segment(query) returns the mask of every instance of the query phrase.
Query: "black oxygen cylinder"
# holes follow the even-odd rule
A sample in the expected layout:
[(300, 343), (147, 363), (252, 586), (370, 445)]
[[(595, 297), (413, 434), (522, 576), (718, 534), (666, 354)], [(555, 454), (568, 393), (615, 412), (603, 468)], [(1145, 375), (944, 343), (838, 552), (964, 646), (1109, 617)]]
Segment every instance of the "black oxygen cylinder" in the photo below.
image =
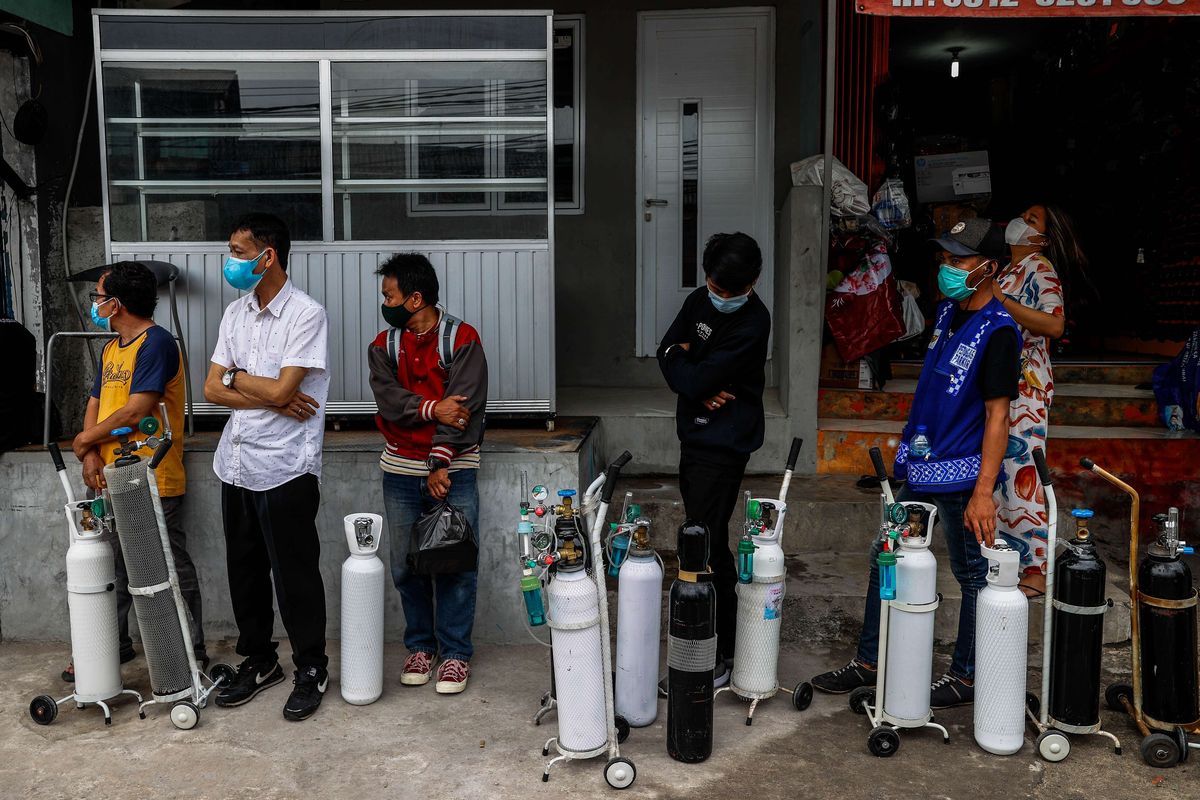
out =
[(688, 520), (680, 528), (678, 534), (679, 577), (673, 583), (669, 598), (667, 750), (672, 758), (687, 763), (703, 762), (711, 755), (713, 736), (713, 672), (716, 656), (716, 602), (715, 587), (702, 577), (707, 569), (709, 549), (709, 531), (704, 524)]
[(1144, 598), (1138, 604), (1141, 645), (1142, 676), (1142, 710), (1150, 718), (1173, 725), (1191, 726), (1200, 718), (1200, 689), (1197, 670), (1197, 608), (1194, 604), (1185, 608), (1164, 608), (1153, 605), (1145, 600), (1188, 600), (1196, 596), (1189, 567), (1179, 556), (1157, 552), (1153, 545), (1139, 566), (1138, 577), (1140, 591)]
[(1072, 512), (1078, 524), (1077, 535), (1069, 543), (1055, 567), (1054, 600), (1073, 609), (1054, 608), (1052, 619), (1052, 644), (1048, 713), (1054, 722), (1082, 728), (1099, 725), (1100, 695), (1104, 621), (1106, 566), (1097, 553), (1086, 526), (1092, 511), (1077, 509)]

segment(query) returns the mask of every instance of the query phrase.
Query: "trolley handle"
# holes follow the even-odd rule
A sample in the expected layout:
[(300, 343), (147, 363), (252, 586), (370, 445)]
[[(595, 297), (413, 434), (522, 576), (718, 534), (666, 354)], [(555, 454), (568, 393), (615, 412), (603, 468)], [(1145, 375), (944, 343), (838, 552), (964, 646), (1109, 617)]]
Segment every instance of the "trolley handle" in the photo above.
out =
[(622, 468), (633, 458), (631, 454), (627, 449), (608, 467), (605, 473), (605, 479), (602, 491), (602, 501), (605, 505), (610, 503), (615, 489), (616, 481)]
[(154, 451), (149, 463), (149, 469), (156, 469), (166, 456), (173, 444), (173, 440), (169, 438), (162, 439), (159, 445)]
[(55, 467), (56, 471), (61, 472), (65, 471), (65, 465), (59, 446), (56, 442), (52, 442), (47, 445), (47, 447)]
[(1094, 470), (1096, 465), (1092, 459), (1085, 457), (1080, 459), (1080, 463), (1081, 467), (1085, 469), (1090, 471)]
[(794, 471), (802, 447), (803, 441), (801, 437), (794, 437), (791, 443), (791, 447), (786, 464), (787, 471)]
[(1038, 447), (1033, 449), (1032, 455), (1039, 478), (1044, 487), (1048, 487), (1053, 485), (1053, 480), (1052, 475), (1048, 467), (1043, 448)]
[(881, 451), (878, 447), (872, 447), (869, 452), (872, 463), (876, 472), (876, 476), (882, 483), (888, 479), (887, 471), (883, 459)]

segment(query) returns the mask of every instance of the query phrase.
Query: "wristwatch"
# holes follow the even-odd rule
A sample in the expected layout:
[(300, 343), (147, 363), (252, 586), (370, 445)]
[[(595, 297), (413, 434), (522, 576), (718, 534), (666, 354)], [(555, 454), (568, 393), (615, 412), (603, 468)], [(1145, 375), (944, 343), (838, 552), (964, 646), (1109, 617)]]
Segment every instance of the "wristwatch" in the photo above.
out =
[(439, 470), (446, 469), (450, 466), (450, 462), (435, 456), (429, 456), (426, 461), (426, 467), (431, 473)]
[(222, 384), (227, 388), (233, 388), (234, 378), (235, 375), (240, 372), (246, 372), (246, 370), (238, 367), (234, 367), (227, 370), (222, 377)]

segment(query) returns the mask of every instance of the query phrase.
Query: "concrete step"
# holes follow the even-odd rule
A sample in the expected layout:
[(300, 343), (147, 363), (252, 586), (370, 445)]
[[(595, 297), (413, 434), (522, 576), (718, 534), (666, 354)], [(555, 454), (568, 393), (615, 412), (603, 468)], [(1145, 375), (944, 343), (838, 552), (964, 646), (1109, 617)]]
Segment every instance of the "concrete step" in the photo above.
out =
[[(1130, 385), (1108, 384), (1058, 383), (1049, 417), (1054, 425), (1071, 425), (1157, 427), (1161, 425), (1153, 392)], [(889, 381), (883, 391), (822, 388), (819, 392), (819, 416), (827, 418), (905, 421), (909, 415), (917, 382), (914, 377)]]
[[(1154, 367), (1170, 359), (1164, 357), (1159, 360), (1134, 360), (1119, 362), (1092, 362), (1066, 363), (1052, 359), (1056, 383), (1120, 384), (1133, 385), (1150, 382)], [(916, 379), (919, 375), (922, 365), (921, 361), (896, 361), (891, 364), (893, 379)]]
[[(1059, 425), (1052, 422), (1049, 429), (1048, 461), (1056, 475), (1078, 473), (1080, 457), (1088, 457), (1115, 473), (1134, 476), (1141, 486), (1200, 480), (1200, 436), (1191, 432), (1171, 432), (1162, 428), (1077, 426)], [(889, 459), (896, 452), (904, 422), (889, 420), (820, 418), (818, 422), (818, 472), (825, 474), (859, 475), (870, 471), (869, 448), (879, 446)]]
[[(830, 641), (845, 636), (854, 636), (861, 626), (868, 570), (867, 555), (864, 551), (856, 553), (810, 552), (788, 558), (788, 576), (785, 596), (782, 640), (786, 642)], [(935, 613), (935, 639), (940, 644), (951, 644), (956, 640), (961, 602), (961, 590), (951, 571), (948, 556), (938, 552), (938, 587), (943, 600)], [(1105, 616), (1104, 639), (1108, 645), (1125, 641), (1130, 637), (1128, 583), (1119, 571), (1109, 570), (1106, 595), (1113, 601), (1113, 609)], [(1030, 642), (1040, 642), (1042, 633), (1043, 599), (1030, 601)]]

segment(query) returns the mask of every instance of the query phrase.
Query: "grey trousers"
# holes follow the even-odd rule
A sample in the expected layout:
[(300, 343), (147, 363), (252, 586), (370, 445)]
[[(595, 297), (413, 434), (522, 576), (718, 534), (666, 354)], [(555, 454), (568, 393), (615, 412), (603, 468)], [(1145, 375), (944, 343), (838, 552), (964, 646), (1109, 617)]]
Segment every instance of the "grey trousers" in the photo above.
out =
[[(184, 495), (173, 497), (162, 497), (161, 502), (167, 526), (168, 535), (181, 592), (189, 614), (190, 632), (196, 659), (200, 661), (207, 655), (202, 623), (202, 604), (196, 567), (186, 549), (186, 535), (182, 527), (182, 511)], [(128, 579), (119, 541), (114, 537), (113, 542), (115, 563), (117, 607), (121, 660), (125, 661), (133, 657), (134, 652), (129, 630), (129, 612), (132, 605), (132, 598), (128, 591)]]

